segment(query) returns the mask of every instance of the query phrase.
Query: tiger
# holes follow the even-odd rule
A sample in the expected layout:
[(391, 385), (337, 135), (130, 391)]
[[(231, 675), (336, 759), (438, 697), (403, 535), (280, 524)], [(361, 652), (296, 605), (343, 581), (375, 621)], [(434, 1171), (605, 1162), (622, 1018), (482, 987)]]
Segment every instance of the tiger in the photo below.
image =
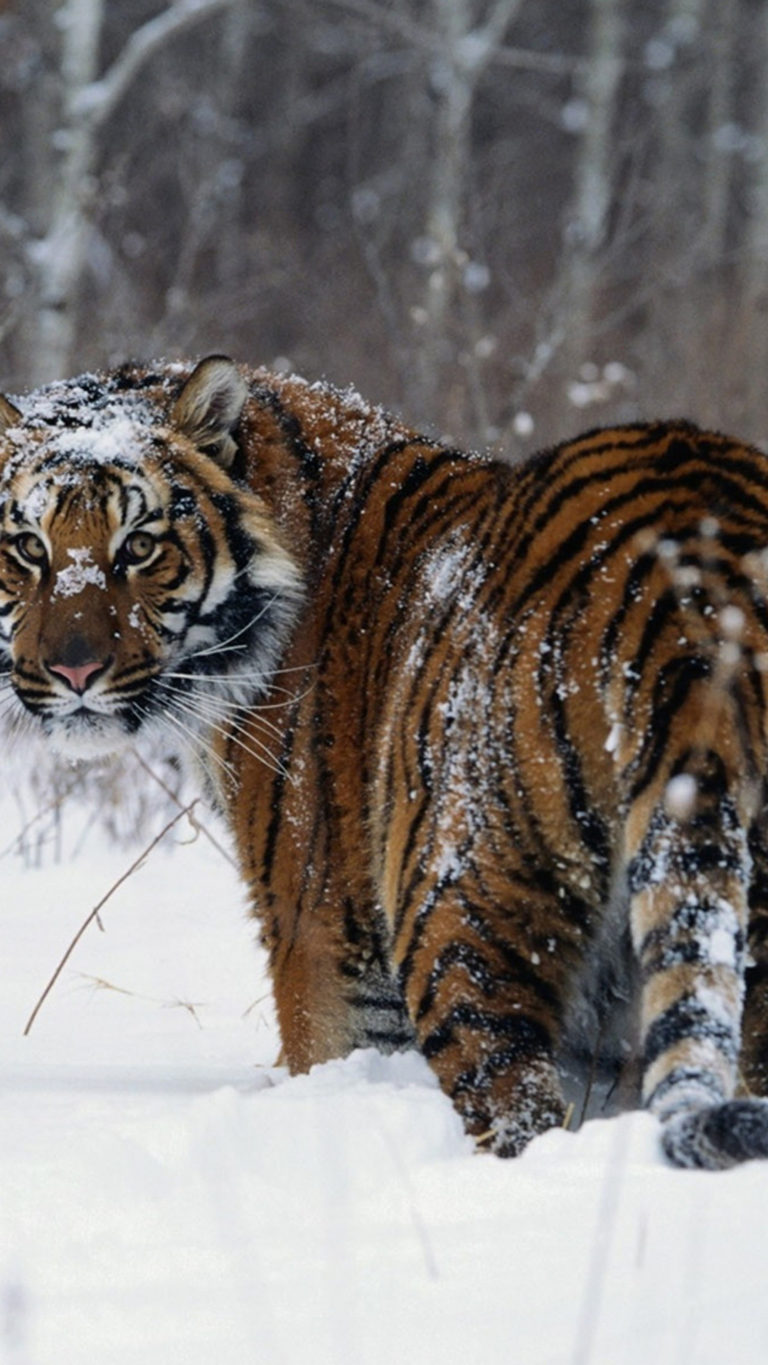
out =
[(516, 462), (427, 437), (347, 388), (243, 365), (217, 354), (196, 362), (131, 363), (0, 400), (0, 682), (8, 730), (38, 734), (68, 757), (104, 755), (146, 738), (183, 749), (227, 822), (271, 975), (284, 1064), (293, 1075), (358, 1048), (419, 1049), (480, 1151), (511, 1157), (570, 1116), (565, 1097), (575, 1057), (591, 1057), (658, 1119), (663, 1152), (677, 1166), (716, 1169), (768, 1154), (768, 703), (768, 458), (755, 447), (677, 419), (594, 430)]

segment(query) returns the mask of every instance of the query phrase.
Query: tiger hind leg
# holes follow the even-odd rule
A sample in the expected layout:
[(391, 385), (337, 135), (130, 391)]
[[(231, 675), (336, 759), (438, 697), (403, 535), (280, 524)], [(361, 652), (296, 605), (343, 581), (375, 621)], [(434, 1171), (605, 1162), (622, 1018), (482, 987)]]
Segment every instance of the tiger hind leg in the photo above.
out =
[[(742, 800), (728, 787), (718, 755), (709, 753), (693, 773), (680, 774), (693, 794), (687, 810), (667, 795), (646, 821), (641, 811), (632, 812), (628, 821), (630, 856), (628, 864), (631, 929), (642, 978), (643, 1099), (663, 1123), (663, 1150), (677, 1166), (718, 1169), (755, 1157), (768, 1156), (768, 1101), (735, 1097), (738, 1088), (752, 861)], [(643, 831), (632, 849), (632, 830)]]
[[(401, 986), (421, 1050), (480, 1149), (507, 1157), (519, 1154), (536, 1134), (563, 1123), (566, 1110), (552, 1049), (558, 1029), (562, 983), (557, 980), (562, 965), (555, 954), (548, 956), (540, 937), (532, 938), (531, 924), (544, 922), (544, 906), (527, 904), (526, 914), (500, 913), (469, 877), (466, 884), (438, 882), (420, 903), (416, 899), (395, 930), (395, 954)], [(553, 917), (558, 913), (555, 900), (549, 909)]]

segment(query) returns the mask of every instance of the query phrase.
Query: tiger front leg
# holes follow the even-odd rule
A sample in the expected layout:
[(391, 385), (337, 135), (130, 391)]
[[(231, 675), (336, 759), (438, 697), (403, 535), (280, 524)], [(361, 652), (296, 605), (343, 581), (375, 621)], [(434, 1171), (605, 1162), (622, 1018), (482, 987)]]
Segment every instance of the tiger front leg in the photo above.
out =
[[(401, 986), (421, 1050), (478, 1145), (501, 1156), (517, 1156), (535, 1135), (564, 1122), (565, 1106), (553, 1055), (560, 1024), (563, 987), (557, 904), (534, 887), (528, 887), (525, 910), (503, 912), (471, 872), (457, 880), (450, 874), (436, 878), (430, 887), (413, 888), (395, 923), (394, 950)], [(509, 902), (509, 885), (503, 888)]]
[(299, 915), (283, 916), (283, 927), (276, 914), (262, 936), (269, 953), (276, 1009), (282, 1044), (280, 1059), (294, 1074), (307, 1071), (313, 1065), (347, 1054), (357, 1048), (373, 1047), (387, 1053), (413, 1046), (414, 1039), (399, 989), (392, 973), (390, 957), (375, 914), (366, 904), (360, 907), (339, 891), (337, 900), (329, 896), (319, 903), (304, 907)]

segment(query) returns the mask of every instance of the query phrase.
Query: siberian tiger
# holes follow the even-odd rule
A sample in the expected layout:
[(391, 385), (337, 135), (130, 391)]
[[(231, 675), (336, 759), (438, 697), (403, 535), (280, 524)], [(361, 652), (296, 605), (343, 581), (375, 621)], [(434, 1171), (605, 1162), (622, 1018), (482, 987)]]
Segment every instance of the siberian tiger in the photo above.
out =
[(502, 1156), (519, 1153), (534, 1135), (564, 1120), (563, 1061), (592, 1017), (598, 1053), (607, 1015), (621, 1004), (642, 1062), (642, 1099), (661, 1120), (664, 1150), (679, 1165), (721, 1167), (768, 1151), (768, 847), (764, 797), (768, 767), (768, 459), (755, 449), (678, 421), (591, 432), (515, 467), (426, 440), (348, 391), (238, 367), (222, 356), (198, 364), (132, 367), (58, 383), (0, 406), (0, 679), (8, 708), (69, 755), (114, 750), (153, 728), (180, 739), (204, 767), (210, 788), (228, 820), (270, 960), (285, 1061), (294, 1073), (360, 1046), (419, 1047), (478, 1143)]

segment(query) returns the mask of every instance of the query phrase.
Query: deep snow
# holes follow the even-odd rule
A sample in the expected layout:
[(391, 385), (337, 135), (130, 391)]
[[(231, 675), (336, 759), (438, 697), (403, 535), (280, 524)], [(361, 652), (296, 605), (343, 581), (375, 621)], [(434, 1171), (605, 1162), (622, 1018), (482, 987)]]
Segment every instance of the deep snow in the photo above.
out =
[[(644, 1113), (588, 1123), (577, 1135), (557, 1131), (540, 1138), (516, 1163), (476, 1154), (420, 1057), (359, 1053), (292, 1080), (273, 1063), (279, 1049), (264, 967), (235, 874), (225, 859), (183, 822), (104, 906), (101, 929), (92, 923), (24, 1039), (24, 1023), (77, 927), (136, 854), (108, 843), (97, 824), (83, 836), (84, 811), (69, 802), (59, 857), (49, 848), (38, 867), (16, 850), (2, 858), (0, 1048), (0, 1362), (4, 1365), (295, 1365), (482, 1365), (756, 1365), (767, 1360), (768, 1168), (756, 1163), (721, 1175), (668, 1169), (658, 1151), (656, 1122)], [(21, 822), (18, 774), (11, 770), (0, 805), (3, 848)]]

